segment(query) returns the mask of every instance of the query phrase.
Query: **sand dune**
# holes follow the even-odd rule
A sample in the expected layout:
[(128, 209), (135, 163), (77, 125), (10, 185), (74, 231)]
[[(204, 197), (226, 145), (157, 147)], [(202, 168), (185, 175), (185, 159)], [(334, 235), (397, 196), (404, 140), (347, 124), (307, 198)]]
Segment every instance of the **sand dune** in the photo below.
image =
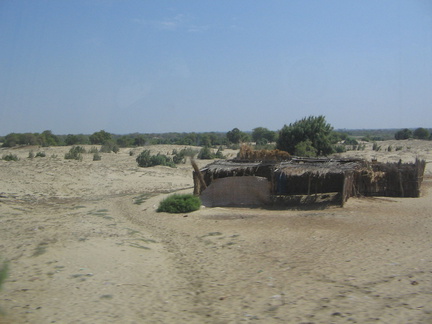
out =
[[(432, 228), (431, 196), (432, 164), (428, 163), (421, 198), (351, 198), (344, 208), (332, 207), (321, 210), (294, 209), (278, 210), (236, 208), (204, 208), (194, 213), (175, 215), (154, 212), (159, 201), (173, 191), (192, 192), (192, 168), (186, 164), (174, 169), (166, 167), (139, 168), (127, 148), (116, 154), (102, 154), (102, 161), (92, 161), (92, 154), (85, 154), (82, 162), (62, 159), (68, 147), (47, 148), (33, 148), (34, 152), (45, 151), (46, 158), (27, 159), (30, 148), (0, 149), (0, 155), (12, 152), (22, 158), (16, 162), (0, 161), (0, 256), (10, 261), (10, 275), (0, 293), (0, 306), (5, 314), (0, 320), (6, 323), (234, 323), (253, 321), (264, 323), (432, 323), (432, 317)], [(380, 161), (412, 161), (417, 157), (432, 161), (432, 141), (383, 141), (382, 148), (393, 147), (392, 152), (367, 150), (348, 152), (343, 155), (376, 158)], [(152, 152), (170, 153), (176, 146), (152, 146)], [(198, 161), (202, 167), (209, 161)]]

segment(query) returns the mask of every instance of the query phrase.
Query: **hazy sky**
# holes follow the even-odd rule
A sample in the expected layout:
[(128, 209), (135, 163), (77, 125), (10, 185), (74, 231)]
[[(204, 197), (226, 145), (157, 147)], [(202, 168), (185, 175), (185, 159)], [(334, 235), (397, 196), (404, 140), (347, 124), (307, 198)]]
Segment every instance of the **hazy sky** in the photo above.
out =
[(124, 133), (227, 131), (235, 127), (247, 131), (260, 126), (275, 130), (309, 115), (324, 115), (335, 128), (381, 128), (432, 127), (432, 2), (428, 0), (297, 1), (275, 0), (216, 0), (151, 1), (79, 0), (0, 0), (0, 135), (16, 132), (40, 132), (51, 129), (55, 134), (90, 133), (103, 129), (116, 135)]

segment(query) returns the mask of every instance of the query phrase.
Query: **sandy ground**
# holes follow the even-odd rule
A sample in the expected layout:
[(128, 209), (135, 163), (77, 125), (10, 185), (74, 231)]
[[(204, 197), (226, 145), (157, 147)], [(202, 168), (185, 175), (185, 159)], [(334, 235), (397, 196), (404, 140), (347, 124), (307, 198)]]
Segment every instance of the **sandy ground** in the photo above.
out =
[[(82, 162), (62, 159), (69, 148), (52, 148), (33, 148), (34, 152), (45, 151), (46, 158), (27, 159), (30, 148), (0, 149), (1, 155), (11, 152), (21, 157), (19, 162), (0, 161), (0, 256), (9, 261), (10, 274), (0, 293), (1, 323), (237, 323), (250, 321), (260, 323), (432, 323), (432, 164), (428, 164), (421, 198), (351, 198), (344, 208), (274, 210), (238, 208), (204, 208), (194, 213), (175, 215), (155, 212), (158, 202), (172, 191), (192, 192), (192, 168), (187, 164), (174, 169), (165, 167), (139, 168), (127, 148), (116, 154), (102, 154), (102, 160), (93, 162), (91, 154), (85, 154)], [(380, 161), (413, 161), (417, 156), (432, 162), (432, 141), (389, 141), (382, 143), (382, 148), (393, 146), (392, 152), (375, 152), (368, 146), (365, 151), (349, 152), (343, 155), (376, 158)], [(153, 152), (170, 153), (174, 146), (151, 146)], [(209, 161), (198, 161), (203, 166)]]

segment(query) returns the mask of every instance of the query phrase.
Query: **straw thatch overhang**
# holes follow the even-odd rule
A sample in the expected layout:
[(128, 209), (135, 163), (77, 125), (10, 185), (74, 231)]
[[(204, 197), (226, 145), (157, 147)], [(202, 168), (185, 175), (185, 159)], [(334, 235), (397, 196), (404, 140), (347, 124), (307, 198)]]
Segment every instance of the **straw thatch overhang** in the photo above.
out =
[[(216, 180), (228, 177), (257, 177), (267, 179), (269, 184), (269, 194), (272, 198), (285, 196), (304, 195), (318, 197), (319, 194), (335, 193), (342, 206), (348, 198), (355, 195), (376, 196), (411, 197), (418, 197), (420, 193), (420, 187), (426, 162), (418, 160), (414, 163), (373, 163), (358, 159), (351, 159), (293, 158), (287, 161), (277, 162), (256, 162), (233, 160), (221, 160), (210, 164), (199, 171), (200, 175), (194, 172), (195, 194), (200, 194)], [(235, 192), (237, 188), (225, 188), (228, 195), (230, 191)]]

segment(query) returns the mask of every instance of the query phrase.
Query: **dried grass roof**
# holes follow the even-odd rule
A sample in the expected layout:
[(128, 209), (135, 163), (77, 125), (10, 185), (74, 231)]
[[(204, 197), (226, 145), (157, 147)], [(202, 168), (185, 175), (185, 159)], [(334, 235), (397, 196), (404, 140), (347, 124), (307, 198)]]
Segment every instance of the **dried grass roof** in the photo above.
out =
[(268, 167), (287, 175), (300, 176), (307, 173), (319, 176), (323, 176), (327, 174), (339, 174), (360, 168), (365, 164), (365, 160), (355, 159), (337, 159), (307, 158), (294, 158), (288, 161), (278, 162), (253, 162), (234, 160), (220, 160), (208, 165), (200, 171), (207, 171), (211, 173), (217, 174), (222, 172), (226, 173), (235, 172), (242, 170), (252, 171), (262, 167)]

